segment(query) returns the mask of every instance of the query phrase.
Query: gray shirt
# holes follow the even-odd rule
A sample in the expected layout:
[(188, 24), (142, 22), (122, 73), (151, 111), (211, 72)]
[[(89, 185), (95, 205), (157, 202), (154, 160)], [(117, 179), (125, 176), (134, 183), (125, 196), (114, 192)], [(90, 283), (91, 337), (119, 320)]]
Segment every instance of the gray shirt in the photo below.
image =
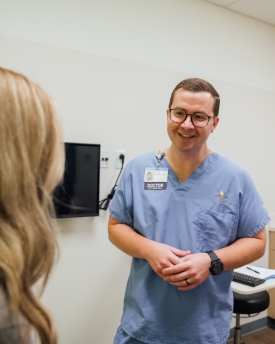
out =
[(25, 318), (21, 313), (11, 315), (9, 308), (8, 298), (4, 290), (2, 285), (0, 283), (0, 344), (31, 344), (30, 337), (30, 327), (28, 322)]

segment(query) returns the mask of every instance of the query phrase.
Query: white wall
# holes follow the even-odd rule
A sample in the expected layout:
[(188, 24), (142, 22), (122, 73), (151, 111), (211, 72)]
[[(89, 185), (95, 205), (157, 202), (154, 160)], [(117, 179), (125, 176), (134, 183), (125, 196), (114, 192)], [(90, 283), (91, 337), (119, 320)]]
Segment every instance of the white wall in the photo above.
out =
[[(214, 84), (221, 96), (220, 124), (209, 142), (211, 148), (240, 162), (248, 168), (263, 198), (268, 212), (275, 214), (273, 198), (275, 187), (274, 173), (275, 165), (274, 147), (275, 107), (275, 43), (274, 39), (275, 27), (198, 0), (70, 0), (22, 0), (0, 0), (0, 65), (24, 73), (44, 87), (59, 103), (63, 117), (65, 141), (92, 143), (100, 143), (103, 149), (110, 149), (110, 169), (101, 169), (101, 198), (106, 197), (116, 178), (118, 171), (114, 169), (115, 149), (126, 149), (126, 161), (144, 152), (167, 147), (169, 143), (166, 133), (165, 112), (172, 89), (182, 79), (192, 76), (205, 78)], [(110, 244), (107, 237), (107, 225), (108, 213), (101, 211), (99, 218), (90, 218), (59, 220), (61, 254), (43, 299), (53, 312), (57, 322), (61, 344), (110, 344), (121, 317), (123, 296), (131, 259)], [(266, 256), (260, 261), (266, 266), (267, 260)], [(267, 316), (265, 311), (259, 317)]]

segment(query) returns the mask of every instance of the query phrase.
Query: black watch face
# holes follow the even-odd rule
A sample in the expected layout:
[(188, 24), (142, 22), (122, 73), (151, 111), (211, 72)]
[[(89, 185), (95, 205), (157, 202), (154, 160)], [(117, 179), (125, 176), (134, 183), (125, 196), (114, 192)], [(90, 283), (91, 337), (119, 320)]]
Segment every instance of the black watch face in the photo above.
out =
[(212, 263), (211, 269), (210, 269), (212, 274), (215, 275), (216, 275), (220, 274), (223, 270), (224, 266), (223, 268), (223, 262), (222, 264), (221, 260), (217, 260), (213, 262)]

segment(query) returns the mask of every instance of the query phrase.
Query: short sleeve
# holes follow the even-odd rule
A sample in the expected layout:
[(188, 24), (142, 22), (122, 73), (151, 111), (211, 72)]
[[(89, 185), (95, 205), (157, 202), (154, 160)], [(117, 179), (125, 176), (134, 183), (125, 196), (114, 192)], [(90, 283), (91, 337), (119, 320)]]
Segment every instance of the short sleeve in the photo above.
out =
[(132, 205), (133, 201), (132, 179), (128, 171), (127, 166), (121, 178), (113, 199), (112, 200), (109, 209), (110, 215), (116, 220), (121, 223), (126, 224), (133, 227)]
[(251, 177), (245, 169), (243, 171), (243, 192), (239, 194), (240, 200), (239, 225), (238, 223), (238, 238), (251, 237), (259, 232), (262, 228), (266, 226), (270, 219), (266, 210), (263, 203), (262, 199), (257, 190)]

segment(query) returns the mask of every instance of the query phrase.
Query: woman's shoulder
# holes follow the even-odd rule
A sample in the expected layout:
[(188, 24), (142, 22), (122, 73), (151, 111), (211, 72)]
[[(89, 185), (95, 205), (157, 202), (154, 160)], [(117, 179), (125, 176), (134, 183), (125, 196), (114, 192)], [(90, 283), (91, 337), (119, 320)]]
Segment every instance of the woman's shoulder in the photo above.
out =
[[(3, 287), (0, 284), (0, 344), (13, 344), (26, 343), (31, 344), (30, 335), (30, 328), (29, 324), (27, 320), (20, 312), (16, 313), (11, 313), (11, 310), (7, 295)], [(25, 342), (21, 340), (24, 338)]]

